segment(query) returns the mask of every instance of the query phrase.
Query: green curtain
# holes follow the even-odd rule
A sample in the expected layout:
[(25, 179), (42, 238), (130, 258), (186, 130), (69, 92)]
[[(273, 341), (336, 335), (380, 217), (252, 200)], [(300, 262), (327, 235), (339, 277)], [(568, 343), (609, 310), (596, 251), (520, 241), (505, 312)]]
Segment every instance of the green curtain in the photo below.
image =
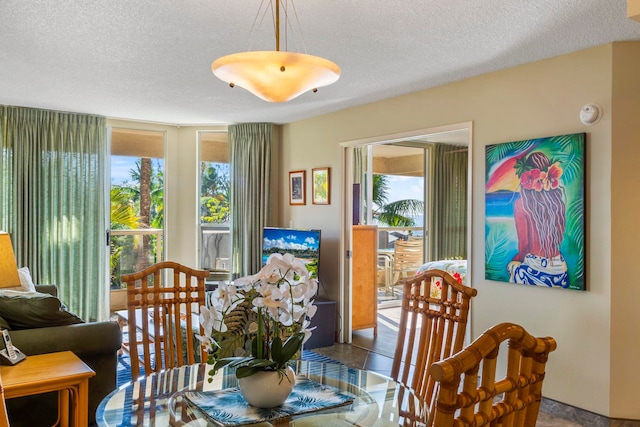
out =
[(87, 321), (104, 320), (108, 315), (106, 272), (105, 199), (104, 164), (106, 153), (106, 119), (102, 117), (0, 105), (0, 145), (2, 152), (0, 163), (0, 228), (10, 233), (18, 265), (29, 267), (35, 284), (57, 284), (60, 298), (70, 310)]
[(468, 164), (468, 151), (466, 146), (457, 146), (445, 144), (435, 144), (432, 151), (432, 194), (433, 194), (431, 223), (429, 229), (430, 256), (432, 260), (451, 259), (467, 259), (467, 186)]
[(366, 218), (365, 210), (366, 204), (365, 202), (366, 198), (366, 183), (367, 161), (367, 154), (368, 148), (364, 146), (353, 148), (353, 185), (360, 185), (360, 196), (358, 201), (353, 200), (354, 206), (357, 202), (360, 207), (359, 212), (358, 224), (362, 224), (365, 223), (364, 218)]
[(258, 272), (262, 265), (261, 255), (262, 251), (262, 239), (263, 229), (266, 223), (270, 199), (271, 149), (272, 131), (273, 125), (269, 123), (248, 123), (229, 126), (228, 132), (230, 151), (231, 198), (232, 274), (233, 279)]

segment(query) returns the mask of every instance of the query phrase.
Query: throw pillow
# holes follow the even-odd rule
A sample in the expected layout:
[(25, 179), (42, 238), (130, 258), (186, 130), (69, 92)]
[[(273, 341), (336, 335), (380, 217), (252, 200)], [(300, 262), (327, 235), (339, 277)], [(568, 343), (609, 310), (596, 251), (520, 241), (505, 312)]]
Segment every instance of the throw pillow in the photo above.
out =
[(15, 330), (68, 325), (85, 322), (74, 314), (67, 311), (66, 308), (59, 299), (51, 295), (34, 292), (23, 292), (19, 293), (3, 292), (0, 295), (0, 317), (7, 321), (11, 329)]
[(27, 267), (23, 267), (18, 269), (21, 285), (24, 291), (29, 292), (36, 292), (35, 284), (33, 283), (29, 268)]

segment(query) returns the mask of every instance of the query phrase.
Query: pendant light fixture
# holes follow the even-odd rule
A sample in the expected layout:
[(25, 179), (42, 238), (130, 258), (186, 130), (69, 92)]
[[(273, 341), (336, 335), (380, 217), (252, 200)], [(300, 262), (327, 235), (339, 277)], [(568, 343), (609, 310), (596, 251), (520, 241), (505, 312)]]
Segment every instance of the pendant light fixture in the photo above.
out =
[[(228, 83), (231, 87), (240, 86), (262, 99), (269, 102), (286, 102), (310, 90), (317, 91), (317, 88), (329, 85), (337, 81), (340, 75), (340, 67), (327, 59), (302, 53), (280, 51), (280, 0), (275, 0), (275, 33), (276, 51), (250, 51), (223, 56), (214, 61), (211, 67), (215, 76)], [(285, 9), (285, 26), (288, 19), (288, 13)]]

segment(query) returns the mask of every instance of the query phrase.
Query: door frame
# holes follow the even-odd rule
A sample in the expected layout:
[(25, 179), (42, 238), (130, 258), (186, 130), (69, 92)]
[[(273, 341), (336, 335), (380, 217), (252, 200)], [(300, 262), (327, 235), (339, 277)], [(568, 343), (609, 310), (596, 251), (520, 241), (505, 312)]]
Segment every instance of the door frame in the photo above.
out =
[(470, 255), (472, 232), (472, 158), (473, 123), (469, 121), (455, 124), (421, 129), (399, 133), (346, 141), (340, 143), (341, 151), (341, 160), (343, 169), (342, 192), (343, 198), (342, 203), (340, 235), (340, 278), (339, 289), (340, 299), (338, 303), (339, 318), (341, 323), (338, 327), (339, 332), (338, 343), (352, 343), (352, 327), (351, 318), (353, 298), (351, 290), (351, 265), (352, 235), (351, 231), (353, 204), (352, 196), (353, 180), (353, 148), (372, 145), (385, 144), (423, 137), (430, 137), (451, 132), (464, 130), (468, 130), (468, 148), (469, 152), (468, 159), (467, 196), (468, 202), (467, 231), (467, 246), (468, 250), (467, 271), (467, 283), (472, 283), (471, 276), (471, 265), (472, 261)]

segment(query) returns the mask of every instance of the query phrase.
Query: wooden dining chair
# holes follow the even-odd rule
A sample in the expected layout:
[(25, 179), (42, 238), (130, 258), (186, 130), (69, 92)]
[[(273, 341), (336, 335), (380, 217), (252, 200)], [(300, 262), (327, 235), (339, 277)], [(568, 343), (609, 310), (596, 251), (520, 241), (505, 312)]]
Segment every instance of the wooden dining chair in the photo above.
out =
[(378, 277), (378, 288), (383, 288), (386, 294), (393, 293), (393, 255), (386, 253), (378, 253), (377, 259)]
[[(545, 367), (550, 352), (556, 350), (556, 342), (552, 337), (538, 338), (531, 335), (521, 326), (510, 323), (502, 323), (487, 330), (461, 352), (444, 360), (434, 363), (430, 369), (430, 376), (439, 383), (435, 410), (432, 414), (433, 426), (438, 427), (469, 426), (494, 426), (535, 427), (542, 396), (542, 384), (545, 377)], [(508, 340), (508, 352), (504, 374), (497, 374), (497, 360), (501, 344)]]
[(420, 238), (411, 238), (408, 240), (396, 240), (394, 244), (393, 267), (393, 285), (403, 278), (414, 275), (419, 268), (424, 262), (424, 240)]
[(204, 334), (203, 329), (199, 322), (199, 307), (205, 305), (205, 278), (209, 276), (207, 271), (192, 269), (172, 261), (166, 261), (152, 265), (137, 273), (122, 276), (122, 281), (127, 287), (127, 300), (128, 348), (131, 358), (132, 379), (140, 376), (140, 365), (144, 368), (145, 374), (207, 360), (206, 352), (195, 338), (195, 334)]
[(5, 400), (4, 388), (3, 386), (1, 376), (0, 378), (0, 401), (1, 399), (0, 406), (0, 427), (8, 427), (10, 426), (9, 421)]
[(435, 404), (434, 382), (428, 375), (428, 368), (435, 362), (455, 354), (463, 348), (471, 298), (478, 294), (476, 289), (463, 285), (447, 272), (439, 269), (431, 269), (403, 281), (403, 294), (398, 336), (392, 367), (391, 376), (396, 380), (411, 386), (427, 403), (431, 412)]

